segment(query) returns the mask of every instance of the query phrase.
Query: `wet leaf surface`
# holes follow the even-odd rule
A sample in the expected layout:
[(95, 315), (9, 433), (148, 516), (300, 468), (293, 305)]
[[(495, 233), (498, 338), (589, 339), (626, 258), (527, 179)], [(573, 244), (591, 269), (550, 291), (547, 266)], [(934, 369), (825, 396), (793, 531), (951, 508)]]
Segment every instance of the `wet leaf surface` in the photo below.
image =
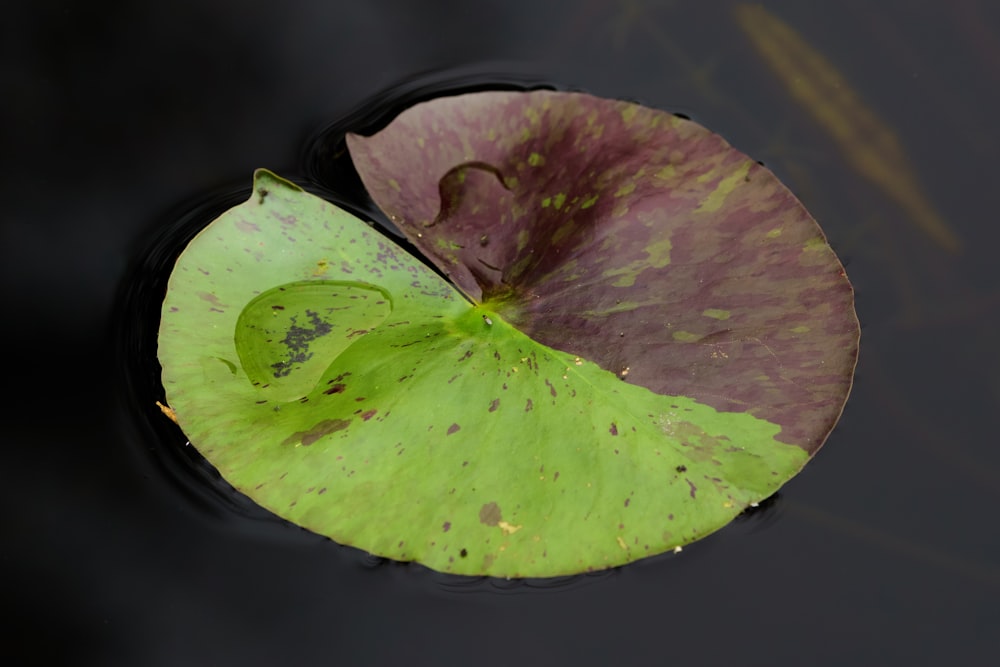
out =
[(684, 545), (720, 527), (793, 476), (822, 443), (839, 415), (849, 388), (858, 345), (851, 288), (815, 222), (770, 173), (699, 126), (662, 112), (583, 95), (548, 93), (479, 93), (414, 106), (374, 138), (349, 140), (356, 165), (375, 201), (468, 298), (361, 221), (264, 170), (256, 173), (253, 197), (216, 220), (191, 243), (178, 261), (163, 308), (159, 353), (168, 400), (187, 436), (232, 484), (267, 508), (306, 528), (379, 555), (460, 574), (550, 576), (615, 566)]

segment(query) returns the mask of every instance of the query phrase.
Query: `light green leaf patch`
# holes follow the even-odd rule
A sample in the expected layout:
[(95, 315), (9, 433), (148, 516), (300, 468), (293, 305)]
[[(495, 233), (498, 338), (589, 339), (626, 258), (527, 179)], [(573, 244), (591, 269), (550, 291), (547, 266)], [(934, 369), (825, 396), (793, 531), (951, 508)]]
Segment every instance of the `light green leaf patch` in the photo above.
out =
[(262, 169), (255, 176), (253, 197), (207, 226), (179, 258), (164, 301), (159, 353), (168, 400), (189, 439), (231, 484), (276, 514), (330, 538), (394, 560), (415, 560), (435, 570), (474, 575), (546, 577), (611, 567), (679, 547), (720, 528), (749, 505), (768, 496), (808, 461), (807, 451), (775, 440), (780, 427), (747, 413), (726, 413), (684, 397), (657, 395), (566, 351), (558, 351), (529, 339), (487, 306), (470, 303), (436, 274), (354, 217)]

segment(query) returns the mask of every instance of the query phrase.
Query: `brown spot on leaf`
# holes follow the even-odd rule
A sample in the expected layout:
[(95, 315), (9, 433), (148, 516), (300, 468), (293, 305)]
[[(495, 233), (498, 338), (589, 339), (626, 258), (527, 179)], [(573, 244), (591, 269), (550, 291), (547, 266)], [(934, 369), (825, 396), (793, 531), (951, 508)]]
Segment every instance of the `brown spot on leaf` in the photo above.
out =
[(240, 231), (247, 232), (259, 232), (261, 231), (259, 226), (253, 223), (244, 220), (240, 220), (235, 223), (235, 225)]
[(459, 553), (460, 557), (464, 558), (468, 556), (468, 552), (466, 548), (462, 548)]
[(676, 472), (681, 473), (688, 471), (685, 465), (678, 465), (676, 468)]
[(526, 402), (525, 408), (525, 412), (530, 412), (533, 408), (533, 403), (531, 399), (529, 397)]
[(491, 401), (489, 408), (489, 412), (493, 412), (497, 410), (499, 406), (500, 402), (500, 398), (496, 398)]
[(350, 425), (350, 420), (336, 419), (322, 421), (306, 431), (300, 431), (294, 433), (282, 442), (283, 446), (297, 442), (301, 442), (301, 446), (309, 446), (324, 436), (346, 428)]
[(329, 395), (341, 393), (346, 389), (346, 384), (339, 383), (334, 385), (322, 393)]
[(618, 429), (616, 423), (612, 422), (609, 429), (609, 433), (614, 436), (618, 436)]
[(485, 525), (492, 526), (497, 526), (502, 519), (502, 514), (500, 509), (496, 502), (491, 502), (483, 505), (479, 513), (479, 521)]
[(228, 306), (220, 301), (216, 295), (206, 292), (197, 292), (197, 296), (201, 299), (211, 304), (217, 308), (225, 308)]
[(442, 531), (447, 533), (450, 529), (452, 524), (448, 521), (445, 521), (442, 526)]
[(453, 423), (447, 430), (447, 435), (451, 435), (460, 430), (461, 427), (456, 423)]
[(366, 411), (361, 414), (361, 418), (365, 421), (369, 420), (377, 413), (377, 409), (372, 409)]
[(690, 488), (690, 496), (691, 498), (695, 498), (697, 489), (696, 485), (688, 479), (689, 480), (686, 480)]

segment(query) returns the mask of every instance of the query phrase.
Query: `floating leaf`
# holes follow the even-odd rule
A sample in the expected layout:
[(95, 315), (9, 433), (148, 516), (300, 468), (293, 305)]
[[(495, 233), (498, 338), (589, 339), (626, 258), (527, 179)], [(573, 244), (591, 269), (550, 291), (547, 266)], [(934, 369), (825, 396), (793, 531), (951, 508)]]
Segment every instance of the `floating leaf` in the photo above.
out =
[(299, 525), (382, 556), (456, 573), (502, 576), (551, 576), (614, 566), (681, 546), (719, 528), (749, 505), (768, 496), (801, 468), (833, 427), (849, 389), (858, 338), (850, 287), (815, 223), (774, 177), (703, 128), (661, 112), (583, 95), (548, 93), (485, 93), (418, 104), (373, 138), (349, 140), (358, 167), (375, 200), (467, 296), (357, 219), (264, 170), (256, 172), (253, 197), (214, 221), (179, 258), (164, 302), (159, 351), (169, 403), (190, 440), (232, 484), (264, 506)]

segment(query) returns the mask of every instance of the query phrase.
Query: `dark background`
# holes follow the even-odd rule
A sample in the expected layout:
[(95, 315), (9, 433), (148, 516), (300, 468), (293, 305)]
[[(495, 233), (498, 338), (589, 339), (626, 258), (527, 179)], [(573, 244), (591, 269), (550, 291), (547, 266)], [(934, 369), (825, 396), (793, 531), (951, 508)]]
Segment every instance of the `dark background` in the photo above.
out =
[[(994, 427), (1000, 402), (1000, 281), (997, 277), (1000, 125), (1000, 5), (989, 0), (765, 2), (842, 73), (844, 84), (898, 136), (929, 200), (964, 243), (952, 254), (922, 232), (884, 190), (854, 170), (848, 152), (790, 95), (735, 22), (729, 1), (467, 1), (263, 2), (250, 1), (7, 3), (0, 29), (3, 93), (0, 109), (0, 278), (3, 289), (3, 445), (0, 475), (5, 653), (28, 665), (520, 664), (989, 665), (998, 653), (1000, 452)], [(796, 192), (823, 226), (855, 285), (863, 338), (854, 392), (839, 426), (817, 458), (763, 510), (684, 550), (593, 576), (522, 582), (451, 578), (347, 549), (276, 520), (226, 489), (156, 411), (155, 314), (172, 257), (217, 208), (240, 200), (256, 166), (303, 176), (308, 136), (360, 107), (369, 113), (410, 100), (442, 83), (545, 82), (685, 113), (765, 163)]]

